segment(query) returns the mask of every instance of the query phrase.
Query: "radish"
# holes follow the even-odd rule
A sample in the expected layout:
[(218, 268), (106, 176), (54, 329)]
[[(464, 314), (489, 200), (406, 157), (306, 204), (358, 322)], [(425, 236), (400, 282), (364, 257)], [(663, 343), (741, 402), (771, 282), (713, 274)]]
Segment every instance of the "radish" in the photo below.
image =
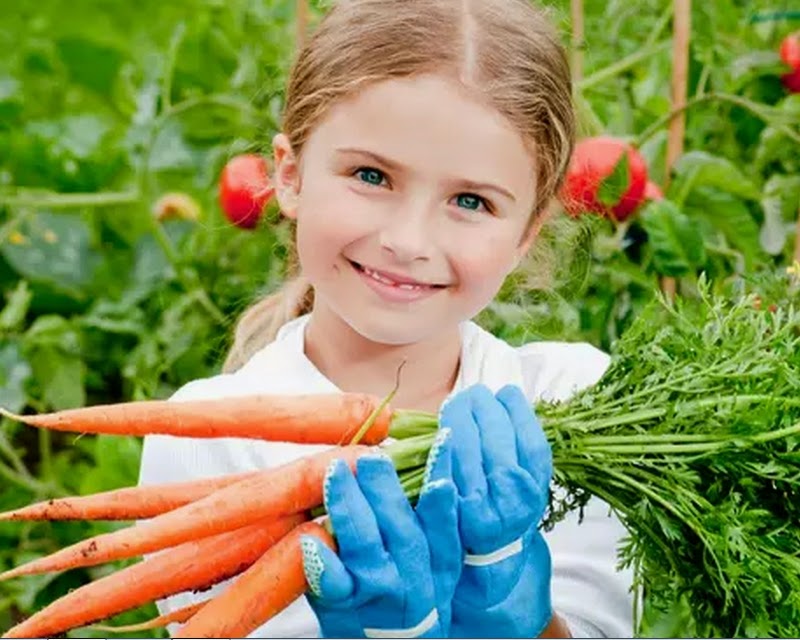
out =
[(781, 60), (793, 70), (800, 68), (800, 31), (787, 35), (782, 41), (780, 47), (780, 54)]
[(789, 91), (793, 93), (800, 93), (800, 66), (790, 72), (782, 75), (781, 78), (782, 83), (786, 88)]
[(267, 161), (258, 154), (241, 154), (228, 161), (221, 173), (219, 184), (219, 201), (226, 218), (236, 226), (243, 229), (252, 229), (256, 227), (263, 213), (265, 207), (274, 194), (274, 189), (269, 177)]
[(646, 162), (640, 153), (627, 142), (610, 136), (599, 136), (585, 139), (577, 144), (570, 162), (560, 196), (562, 203), (569, 214), (575, 217), (585, 212), (604, 215), (621, 222), (633, 214), (643, 201), (648, 176)]

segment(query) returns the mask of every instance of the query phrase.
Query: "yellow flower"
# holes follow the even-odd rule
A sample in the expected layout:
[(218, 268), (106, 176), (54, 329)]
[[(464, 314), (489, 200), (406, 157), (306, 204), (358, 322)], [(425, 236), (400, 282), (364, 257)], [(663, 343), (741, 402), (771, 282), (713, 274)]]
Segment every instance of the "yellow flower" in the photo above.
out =
[(20, 232), (15, 230), (9, 234), (8, 239), (11, 244), (18, 245), (26, 244), (28, 241), (26, 237)]

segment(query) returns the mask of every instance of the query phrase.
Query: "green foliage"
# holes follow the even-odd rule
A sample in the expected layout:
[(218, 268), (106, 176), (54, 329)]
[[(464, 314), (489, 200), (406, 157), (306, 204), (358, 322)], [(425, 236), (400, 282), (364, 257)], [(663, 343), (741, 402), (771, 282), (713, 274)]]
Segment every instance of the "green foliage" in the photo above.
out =
[[(602, 496), (618, 512), (630, 533), (622, 547), (623, 564), (633, 568), (650, 615), (651, 633), (664, 626), (683, 609), (681, 627), (671, 632), (696, 637), (795, 637), (798, 633), (798, 557), (797, 501), (800, 460), (796, 450), (800, 429), (800, 402), (797, 397), (800, 366), (800, 313), (797, 308), (799, 285), (795, 275), (765, 273), (746, 282), (740, 280), (714, 295), (705, 277), (698, 281), (698, 298), (680, 298), (673, 304), (660, 299), (647, 306), (613, 347), (611, 365), (599, 382), (562, 403), (542, 403), (536, 408), (554, 445), (555, 481), (568, 492), (554, 499), (549, 521), (557, 521), (565, 509), (582, 503), (587, 493)], [(778, 293), (781, 301), (774, 307), (765, 307), (759, 300)]]

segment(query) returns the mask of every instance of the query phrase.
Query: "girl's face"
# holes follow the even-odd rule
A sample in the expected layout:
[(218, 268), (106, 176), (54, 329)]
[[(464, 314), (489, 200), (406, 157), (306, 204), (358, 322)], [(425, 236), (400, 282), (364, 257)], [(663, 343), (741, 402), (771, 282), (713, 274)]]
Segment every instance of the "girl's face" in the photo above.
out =
[(302, 270), (315, 288), (315, 312), (322, 306), (370, 341), (394, 345), (409, 344), (433, 337), (474, 316), (493, 299), (506, 277), (526, 251), (535, 234), (524, 230), (535, 205), (535, 162), (520, 135), (498, 112), (468, 96), (454, 81), (436, 75), (380, 82), (335, 105), (307, 140), (299, 165), (285, 136), (280, 135), (274, 140), (278, 197), (284, 214), (297, 219), (298, 254)]

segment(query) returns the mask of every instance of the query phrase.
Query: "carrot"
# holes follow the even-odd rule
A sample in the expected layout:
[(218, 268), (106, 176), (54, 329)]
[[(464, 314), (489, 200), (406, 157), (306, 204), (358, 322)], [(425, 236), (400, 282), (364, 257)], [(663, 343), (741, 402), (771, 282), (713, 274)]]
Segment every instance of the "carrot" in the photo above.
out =
[(64, 570), (114, 561), (156, 551), (193, 540), (240, 528), (260, 520), (307, 511), (322, 504), (324, 475), (330, 461), (337, 458), (345, 459), (353, 468), (357, 458), (373, 449), (360, 445), (330, 449), (259, 473), (255, 476), (218, 490), (204, 498), (131, 527), (93, 537), (0, 574), (0, 580), (31, 574)]
[(167, 483), (124, 488), (83, 496), (75, 496), (48, 500), (17, 509), (0, 513), (0, 521), (61, 520), (133, 520), (150, 518), (175, 509), (205, 497), (217, 490), (258, 474), (258, 470), (183, 482)]
[(245, 571), (223, 592), (208, 603), (172, 636), (176, 638), (244, 638), (287, 607), (306, 592), (307, 585), (304, 573), (300, 539), (303, 534), (314, 534), (335, 551), (335, 542), (325, 528), (315, 522), (307, 522), (297, 527), (259, 558), (250, 568)]
[(372, 413), (382, 407), (361, 441), (365, 444), (378, 444), (387, 437), (393, 411), (378, 396), (356, 393), (337, 393), (333, 394), (263, 395), (191, 401), (146, 400), (93, 406), (35, 415), (19, 415), (0, 407), (0, 415), (35, 427), (82, 433), (141, 436), (156, 434), (198, 438), (236, 437), (307, 444), (327, 444), (336, 445), (349, 443)]
[(141, 623), (126, 625), (115, 626), (111, 625), (90, 625), (90, 630), (116, 633), (131, 633), (166, 627), (170, 624), (175, 623), (184, 623), (194, 615), (212, 599), (208, 599), (200, 602), (185, 606), (167, 614), (161, 615)]
[(267, 522), (262, 521), (244, 528), (187, 543), (105, 576), (71, 591), (11, 629), (4, 637), (13, 638), (51, 636), (104, 619), (170, 595), (190, 590), (203, 590), (240, 573), (255, 562), (266, 550), (307, 519), (302, 513)]

